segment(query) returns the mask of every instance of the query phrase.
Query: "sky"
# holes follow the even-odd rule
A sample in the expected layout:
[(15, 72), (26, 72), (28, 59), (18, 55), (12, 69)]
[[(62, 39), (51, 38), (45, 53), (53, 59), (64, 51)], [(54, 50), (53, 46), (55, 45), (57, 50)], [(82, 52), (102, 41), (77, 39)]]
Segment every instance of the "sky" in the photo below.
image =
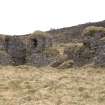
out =
[(92, 22), (105, 20), (105, 0), (0, 0), (0, 34), (20, 35), (31, 33), (38, 30), (45, 31), (52, 29), (74, 26), (75, 25), (84, 23), (88, 22)]

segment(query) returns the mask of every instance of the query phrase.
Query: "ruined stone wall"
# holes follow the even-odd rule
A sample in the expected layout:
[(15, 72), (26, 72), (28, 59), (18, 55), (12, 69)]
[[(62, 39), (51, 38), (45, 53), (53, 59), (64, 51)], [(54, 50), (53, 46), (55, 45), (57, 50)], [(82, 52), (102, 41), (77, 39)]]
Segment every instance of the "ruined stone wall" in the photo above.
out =
[(50, 36), (48, 34), (46, 37), (45, 32), (43, 36), (43, 33), (38, 34), (40, 33), (35, 33), (33, 34), (32, 34), (16, 36), (0, 35), (0, 64), (7, 65), (18, 65), (29, 64), (38, 66), (45, 65), (49, 63), (49, 60), (45, 53), (44, 55), (43, 53), (45, 50), (46, 49), (52, 46), (52, 41)]
[(38, 66), (45, 66), (50, 65), (53, 67), (57, 67), (59, 66), (60, 68), (69, 67), (79, 67), (90, 64), (97, 66), (105, 67), (105, 29), (104, 27), (100, 27), (90, 26), (86, 28), (85, 28), (81, 34), (82, 38), (83, 38), (81, 44), (79, 44), (77, 43), (64, 49), (64, 53), (60, 54), (59, 50), (58, 49), (53, 47), (53, 37), (47, 33), (39, 32), (26, 35), (15, 36), (1, 35), (0, 36), (0, 64), (5, 65), (25, 65), (23, 64)]

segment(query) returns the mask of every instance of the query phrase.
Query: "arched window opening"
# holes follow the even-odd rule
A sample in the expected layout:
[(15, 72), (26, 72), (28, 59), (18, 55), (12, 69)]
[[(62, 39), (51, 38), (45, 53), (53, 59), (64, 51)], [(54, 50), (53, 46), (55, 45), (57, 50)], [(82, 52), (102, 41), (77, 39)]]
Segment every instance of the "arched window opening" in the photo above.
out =
[(5, 39), (5, 46), (6, 50), (8, 50), (9, 38), (7, 36)]
[(38, 42), (37, 41), (36, 39), (32, 39), (32, 43), (33, 47), (37, 47)]

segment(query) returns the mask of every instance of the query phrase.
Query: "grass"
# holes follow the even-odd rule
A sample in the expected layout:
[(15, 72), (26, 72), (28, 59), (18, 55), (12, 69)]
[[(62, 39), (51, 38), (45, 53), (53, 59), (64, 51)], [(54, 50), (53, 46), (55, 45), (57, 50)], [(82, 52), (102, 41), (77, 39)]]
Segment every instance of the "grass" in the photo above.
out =
[(93, 37), (95, 36), (93, 35), (97, 32), (101, 32), (105, 33), (105, 28), (103, 27), (90, 26), (86, 27), (83, 31), (82, 36), (88, 36), (86, 35)]
[(47, 56), (50, 57), (54, 57), (58, 55), (59, 55), (59, 50), (54, 48), (49, 48), (51, 47), (47, 48), (44, 48), (43, 52), (42, 53)]
[(53, 45), (53, 48), (58, 50), (61, 55), (63, 55), (65, 49), (66, 49), (70, 50), (71, 49), (69, 48), (74, 49), (77, 47), (80, 47), (84, 44), (80, 43), (61, 43), (59, 44), (55, 45), (57, 44)]
[(40, 31), (36, 31), (32, 33), (33, 36), (46, 37), (50, 35), (46, 32)]
[(105, 105), (105, 70), (101, 68), (88, 68), (90, 67), (66, 69), (65, 70), (61, 69), (56, 69), (49, 67), (40, 68), (36, 68), (31, 66), (15, 66), (17, 67), (9, 66), (0, 66), (0, 105)]

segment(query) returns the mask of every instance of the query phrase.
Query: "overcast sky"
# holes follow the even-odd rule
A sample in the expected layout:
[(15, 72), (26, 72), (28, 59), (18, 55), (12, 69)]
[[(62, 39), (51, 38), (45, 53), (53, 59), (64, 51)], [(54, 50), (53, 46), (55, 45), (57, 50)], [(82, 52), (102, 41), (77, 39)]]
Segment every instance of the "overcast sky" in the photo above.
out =
[(52, 28), (57, 28), (68, 27), (74, 25), (76, 25), (82, 23), (98, 21), (105, 20), (105, 0), (0, 0), (0, 33), (3, 34), (13, 34), (11, 35), (18, 34), (25, 34), (30, 33), (36, 30), (40, 30), (44, 31), (48, 30)]

